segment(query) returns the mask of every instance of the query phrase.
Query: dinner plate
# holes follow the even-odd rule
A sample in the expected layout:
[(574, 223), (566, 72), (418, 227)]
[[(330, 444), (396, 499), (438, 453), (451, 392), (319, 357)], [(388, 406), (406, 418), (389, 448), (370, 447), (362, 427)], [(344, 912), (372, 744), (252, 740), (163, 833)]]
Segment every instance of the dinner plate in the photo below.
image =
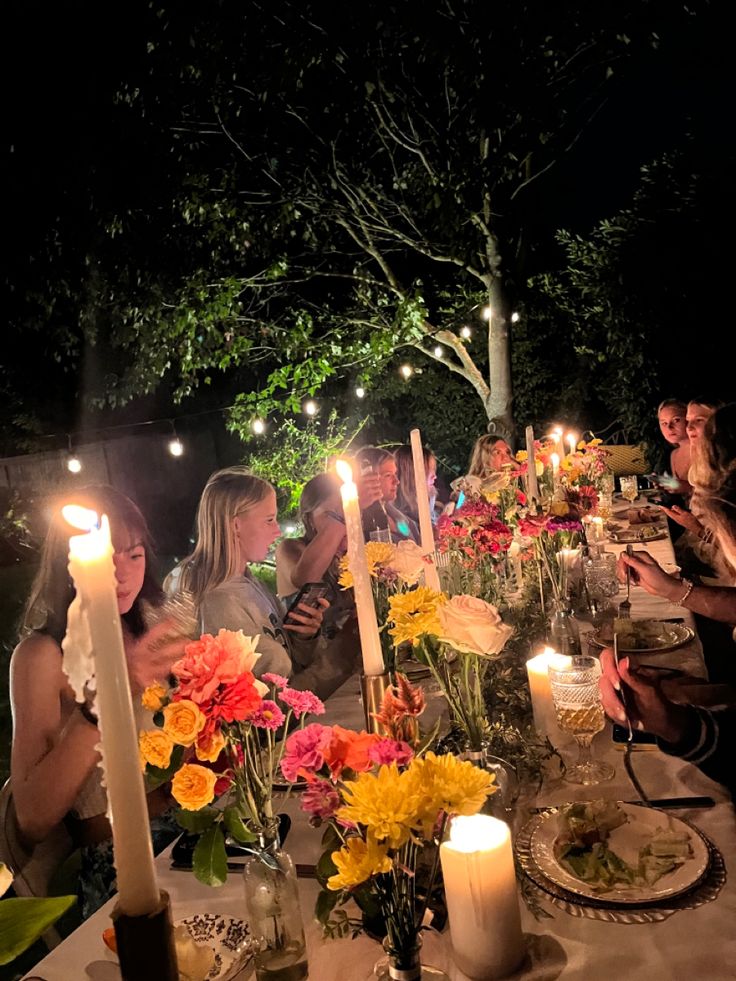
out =
[(658, 523), (647, 523), (626, 527), (607, 527), (606, 532), (610, 540), (615, 543), (645, 543), (662, 539), (667, 537), (666, 527)]
[(624, 859), (636, 853), (640, 845), (646, 841), (646, 831), (654, 832), (658, 827), (688, 834), (693, 854), (682, 864), (650, 886), (629, 886), (621, 884), (610, 890), (595, 890), (587, 883), (576, 877), (559, 863), (554, 853), (554, 846), (560, 832), (558, 812), (554, 811), (546, 812), (532, 834), (530, 844), (532, 858), (540, 870), (550, 881), (576, 895), (623, 905), (639, 905), (680, 895), (695, 886), (708, 871), (709, 854), (706, 842), (693, 826), (663, 811), (638, 805), (618, 803), (629, 818), (628, 822), (610, 833), (608, 844), (610, 849)]
[[(675, 649), (691, 641), (694, 637), (694, 630), (682, 623), (671, 623), (663, 621), (663, 634), (660, 643), (655, 646), (639, 647), (628, 647), (624, 639), (619, 637), (618, 649), (620, 653), (655, 653)], [(602, 648), (611, 646), (613, 642), (612, 633), (607, 633), (605, 626), (592, 632), (588, 637), (589, 641)]]

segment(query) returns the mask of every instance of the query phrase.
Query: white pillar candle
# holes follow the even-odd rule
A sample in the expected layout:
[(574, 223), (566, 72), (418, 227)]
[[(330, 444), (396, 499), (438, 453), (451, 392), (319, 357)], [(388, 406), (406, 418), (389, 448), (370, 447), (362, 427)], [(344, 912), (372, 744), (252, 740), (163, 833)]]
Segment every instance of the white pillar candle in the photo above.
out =
[(527, 661), (526, 666), (531, 697), (534, 726), (537, 732), (541, 736), (549, 738), (553, 745), (557, 745), (561, 739), (562, 733), (557, 724), (556, 716), (548, 674), (550, 664), (555, 665), (570, 660), (549, 647), (546, 647), (543, 651)]
[[(103, 516), (99, 528), (91, 526), (86, 534), (70, 537), (69, 570), (77, 593), (69, 609), (67, 634), (63, 642), (64, 669), (70, 677), (80, 678), (74, 662), (78, 651), (81, 659), (91, 650), (94, 665), (96, 697), (95, 706), (99, 720), (102, 760), (112, 833), (119, 906), (122, 912), (130, 916), (147, 915), (160, 907), (160, 897), (155, 875), (149, 819), (143, 778), (140, 767), (137, 732), (130, 689), (117, 599), (113, 553), (108, 518)], [(73, 508), (70, 513), (65, 507), (64, 516), (72, 525), (85, 509)], [(87, 514), (96, 525), (97, 515), (87, 510)], [(85, 696), (77, 689), (78, 701)]]
[(348, 546), (348, 563), (352, 575), (362, 654), (364, 675), (379, 675), (384, 673), (385, 668), (378, 630), (374, 600), (365, 552), (364, 535), (359, 505), (357, 487), (352, 478), (352, 471), (348, 463), (339, 459), (336, 464), (336, 469), (343, 482), (341, 490)]
[(510, 832), (506, 823), (492, 817), (479, 815), (455, 817), (450, 824), (450, 838), (439, 847), (454, 959), (455, 963), (468, 978), (485, 981), (506, 976), (518, 966), (526, 954), (526, 947), (522, 933)]
[(528, 490), (529, 496), (539, 501), (539, 489), (537, 480), (534, 443), (534, 434), (532, 426), (526, 426), (526, 433), (527, 464), (528, 484)]
[(521, 553), (521, 547), (518, 541), (512, 541), (508, 551), (508, 555), (513, 574), (516, 581), (517, 590), (521, 590), (523, 583), (523, 578), (522, 563), (520, 555)]
[(421, 544), (427, 563), (424, 570), (424, 578), (426, 586), (440, 593), (441, 589), (439, 578), (434, 559), (435, 545), (429, 506), (429, 492), (420, 433), (419, 429), (412, 429), (410, 434), (413, 462)]

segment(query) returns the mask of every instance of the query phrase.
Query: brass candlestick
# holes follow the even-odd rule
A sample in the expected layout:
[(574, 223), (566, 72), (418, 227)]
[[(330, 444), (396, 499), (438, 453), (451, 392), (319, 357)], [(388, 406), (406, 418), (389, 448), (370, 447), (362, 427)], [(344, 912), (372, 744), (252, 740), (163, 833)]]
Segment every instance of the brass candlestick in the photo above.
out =
[(389, 671), (378, 675), (369, 675), (361, 674), (360, 679), (362, 700), (365, 718), (366, 731), (385, 735), (382, 725), (376, 721), (374, 715), (380, 713), (385, 692), (392, 684)]
[(123, 981), (178, 981), (179, 977), (174, 938), (170, 901), (168, 893), (162, 890), (160, 894), (160, 906), (151, 913), (139, 916), (130, 916), (122, 912), (117, 904), (114, 908), (111, 915), (115, 931), (118, 957)]

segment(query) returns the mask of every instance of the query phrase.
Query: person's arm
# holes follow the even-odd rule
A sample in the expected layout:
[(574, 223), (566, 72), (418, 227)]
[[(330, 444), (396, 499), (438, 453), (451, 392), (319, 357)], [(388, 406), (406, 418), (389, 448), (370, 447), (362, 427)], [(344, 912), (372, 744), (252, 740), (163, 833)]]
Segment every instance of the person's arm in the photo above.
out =
[(706, 586), (692, 583), (688, 580), (667, 574), (647, 552), (635, 552), (631, 557), (623, 552), (619, 558), (619, 576), (625, 573), (626, 565), (632, 569), (632, 581), (640, 585), (650, 594), (661, 596), (691, 611), (722, 622), (736, 624), (736, 587)]
[(20, 829), (31, 842), (40, 842), (60, 823), (71, 808), (100, 758), (96, 747), (101, 739), (97, 727), (85, 718), (79, 709), (72, 710), (66, 722), (62, 721), (62, 695), (67, 689), (67, 681), (62, 669), (62, 655), (59, 646), (50, 637), (38, 634), (23, 640), (13, 653), (10, 670), (10, 684), (13, 721), (13, 740), (11, 758), (12, 790)]
[(305, 545), (289, 540), (281, 542), (276, 551), (277, 570), (281, 564), (285, 575), (289, 576), (294, 586), (298, 589), (308, 582), (320, 581), (330, 566), (346, 534), (344, 519), (337, 513), (328, 513), (328, 521), (309, 543)]
[(692, 512), (677, 505), (670, 507), (664, 505), (660, 505), (661, 508), (669, 518), (699, 538), (704, 541), (709, 541), (712, 537), (698, 519)]

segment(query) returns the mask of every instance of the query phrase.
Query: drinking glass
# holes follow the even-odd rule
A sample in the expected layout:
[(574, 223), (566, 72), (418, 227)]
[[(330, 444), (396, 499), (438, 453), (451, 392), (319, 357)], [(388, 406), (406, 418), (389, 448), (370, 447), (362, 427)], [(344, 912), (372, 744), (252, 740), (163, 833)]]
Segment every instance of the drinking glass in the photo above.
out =
[(566, 663), (550, 666), (548, 672), (553, 700), (560, 729), (573, 735), (578, 745), (578, 760), (566, 770), (565, 777), (567, 781), (584, 785), (594, 785), (612, 778), (615, 771), (609, 763), (592, 760), (591, 743), (595, 734), (603, 730), (605, 719), (599, 693), (598, 682), (601, 673), (598, 661), (589, 655), (572, 656)]
[(638, 496), (638, 481), (636, 475), (632, 475), (628, 476), (620, 476), (620, 485), (622, 496), (632, 504)]
[(618, 594), (620, 586), (616, 573), (616, 555), (606, 552), (598, 554), (590, 554), (584, 564), (584, 572), (585, 582), (590, 600), (594, 602), (599, 611), (607, 609), (610, 605), (609, 600)]

